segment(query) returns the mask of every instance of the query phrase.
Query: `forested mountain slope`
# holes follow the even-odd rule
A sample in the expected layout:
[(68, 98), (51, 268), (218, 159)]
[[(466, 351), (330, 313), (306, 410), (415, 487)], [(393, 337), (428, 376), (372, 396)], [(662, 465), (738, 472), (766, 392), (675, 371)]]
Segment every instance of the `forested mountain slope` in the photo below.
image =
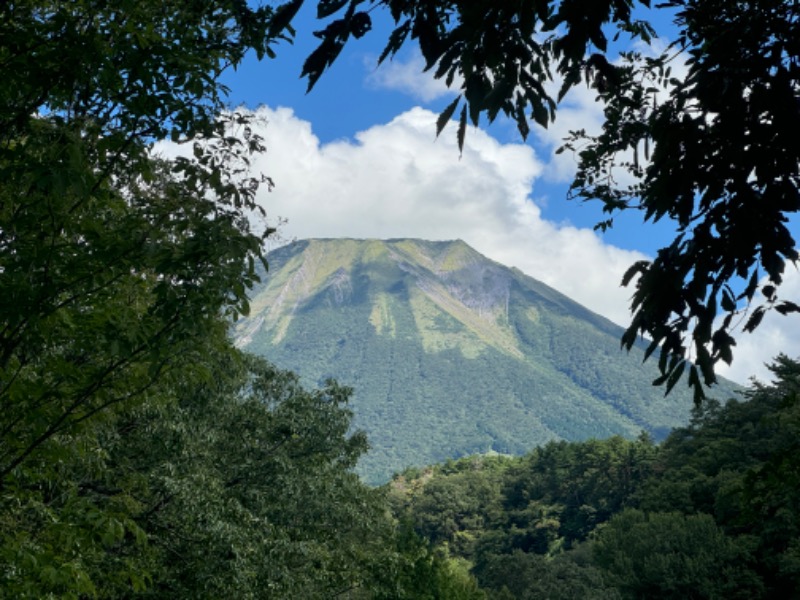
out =
[(519, 455), (546, 441), (603, 438), (617, 434), (633, 438), (645, 429), (657, 438), (687, 421), (692, 403), (689, 393), (677, 388), (668, 398), (650, 383), (658, 376), (654, 361), (643, 364), (641, 350), (620, 351), (622, 329), (533, 278), (489, 260), (461, 241), (324, 239), (294, 242), (269, 254), (269, 272), (251, 294), (251, 316), (235, 325), (236, 344), (300, 374), (307, 383), (315, 386), (330, 377), (355, 388), (352, 404), (356, 426), (367, 430), (372, 449), (359, 466), (367, 481), (382, 482), (396, 470), (474, 453), (497, 452)]

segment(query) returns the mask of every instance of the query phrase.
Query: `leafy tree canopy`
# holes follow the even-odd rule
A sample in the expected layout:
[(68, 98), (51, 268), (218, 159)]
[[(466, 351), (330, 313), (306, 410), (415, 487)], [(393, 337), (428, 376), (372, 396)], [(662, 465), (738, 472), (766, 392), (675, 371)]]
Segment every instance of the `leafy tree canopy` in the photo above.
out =
[[(134, 519), (142, 496), (126, 493), (127, 475), (114, 479), (104, 433), (145, 406), (168, 407), (183, 382), (214, 380), (207, 356), (231, 354), (225, 320), (247, 311), (246, 287), (253, 282), (264, 233), (252, 231), (247, 217), (259, 185), (269, 182), (248, 169), (250, 155), (264, 150), (260, 139), (249, 134), (247, 117), (222, 112), (224, 91), (217, 81), (220, 72), (252, 49), (263, 56), (286, 28), (292, 9), (249, 8), (245, 2), (133, 2), (26, 0), (0, 3), (0, 407), (0, 559), (3, 589), (15, 597), (40, 596), (51, 591), (60, 597), (96, 597), (99, 572), (105, 587), (119, 585), (130, 592), (147, 586), (147, 569), (127, 545), (140, 547), (148, 537)], [(152, 142), (162, 138), (194, 142), (193, 156), (169, 161), (152, 155)], [(242, 136), (226, 135), (238, 127)]]
[[(317, 34), (322, 41), (305, 63), (304, 72), (311, 88), (351, 37), (362, 37), (370, 29), (370, 11), (378, 7), (389, 10), (396, 24), (378, 61), (391, 57), (409, 40), (418, 43), (428, 70), (451, 86), (460, 85), (458, 97), (439, 115), (438, 132), (458, 113), (457, 141), (463, 147), (467, 122), (478, 124), (482, 114), (491, 122), (501, 112), (515, 121), (523, 138), (534, 123), (544, 127), (555, 118), (557, 103), (574, 86), (585, 80), (604, 102), (605, 122), (599, 135), (574, 131), (562, 149), (574, 151), (579, 165), (570, 196), (586, 200), (599, 198), (608, 214), (638, 209), (645, 220), (674, 219), (678, 229), (675, 240), (652, 260), (635, 263), (622, 282), (635, 287), (631, 308), (634, 315), (621, 344), (629, 349), (640, 334), (651, 339), (650, 355), (660, 348), (658, 383), (671, 390), (686, 370), (697, 401), (703, 397), (701, 382), (714, 383), (714, 364), (732, 361), (735, 330), (753, 331), (770, 308), (784, 314), (800, 311), (798, 303), (778, 297), (787, 262), (797, 262), (796, 242), (786, 224), (788, 216), (800, 210), (800, 143), (794, 133), (800, 129), (800, 43), (795, 33), (800, 15), (797, 3), (778, 0), (759, 2), (668, 0), (655, 8), (670, 11), (680, 31), (677, 41), (655, 57), (627, 51), (618, 62), (609, 53), (609, 40), (624, 36), (649, 43), (656, 31), (633, 15), (637, 6), (650, 8), (649, 0), (507, 2), (442, 0), (325, 0), (318, 2), (318, 17), (329, 21)], [(671, 64), (686, 59), (689, 72), (684, 79), (673, 78)], [(551, 79), (561, 82), (555, 99), (544, 85)], [(611, 218), (597, 226), (604, 229), (612, 224)]]
[[(350, 392), (332, 382), (314, 393), (301, 389), (295, 377), (235, 351), (226, 333), (231, 319), (248, 312), (246, 291), (254, 281), (266, 231), (253, 231), (249, 218), (259, 186), (270, 181), (249, 169), (251, 155), (265, 150), (246, 116), (226, 111), (218, 75), (252, 50), (260, 57), (274, 55), (270, 45), (292, 32), (288, 24), (301, 3), (252, 8), (243, 0), (184, 1), (25, 0), (0, 3), (0, 422), (0, 587), (7, 598), (215, 597), (412, 598), (418, 572), (429, 578), (432, 597), (483, 597), (465, 569), (431, 553), (420, 541), (397, 538), (380, 493), (363, 485), (352, 468), (367, 446), (363, 433), (354, 432), (346, 403)], [(153, 142), (166, 138), (192, 144), (191, 156), (171, 159), (154, 155)]]
[(696, 409), (691, 424), (673, 431), (663, 444), (656, 446), (645, 436), (632, 442), (616, 438), (575, 443), (553, 442), (522, 457), (495, 459), (471, 457), (423, 469), (410, 469), (395, 477), (389, 487), (392, 508), (424, 538), (471, 563), (471, 571), (490, 598), (790, 598), (799, 590), (800, 472), (796, 458), (800, 444), (800, 363), (780, 355), (771, 368), (777, 381), (772, 385), (753, 384), (743, 400), (709, 401)]
[[(252, 232), (247, 214), (256, 209), (255, 192), (268, 179), (249, 171), (249, 156), (264, 149), (258, 136), (251, 135), (246, 116), (223, 112), (224, 89), (217, 81), (222, 70), (239, 62), (247, 50), (270, 55), (270, 44), (284, 34), (294, 6), (251, 9), (244, 1), (194, 2), (132, 2), (27, 0), (0, 5), (0, 358), (0, 490), (36, 452), (63, 452), (66, 436), (117, 406), (135, 403), (153, 392), (155, 384), (174, 369), (176, 358), (219, 325), (220, 315), (235, 316), (247, 311), (246, 288), (256, 279), (254, 262), (261, 254), (263, 233)], [(194, 142), (193, 157), (168, 161), (152, 156), (152, 141), (164, 138)], [(242, 136), (228, 135), (236, 127)]]

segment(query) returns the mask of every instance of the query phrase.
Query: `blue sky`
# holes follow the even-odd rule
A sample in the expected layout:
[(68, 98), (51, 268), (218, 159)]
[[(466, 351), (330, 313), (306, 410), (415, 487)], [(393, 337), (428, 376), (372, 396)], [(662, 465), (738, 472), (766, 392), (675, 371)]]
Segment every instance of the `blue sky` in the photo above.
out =
[[(293, 44), (284, 43), (277, 47), (278, 59), (259, 62), (251, 55), (238, 70), (227, 72), (222, 80), (231, 90), (229, 100), (233, 106), (243, 105), (254, 108), (262, 104), (272, 107), (291, 107), (296, 116), (312, 124), (314, 133), (323, 144), (343, 139), (353, 139), (356, 133), (379, 123), (386, 123), (398, 115), (419, 105), (438, 114), (454, 96), (444, 91), (444, 86), (431, 84), (430, 89), (441, 89), (442, 93), (420, 93), (419, 83), (413, 85), (404, 66), (414, 67), (419, 80), (434, 80), (419, 73), (422, 63), (411, 44), (393, 61), (377, 68), (377, 59), (392, 28), (392, 21), (385, 13), (373, 12), (374, 29), (361, 40), (351, 40), (334, 65), (319, 81), (311, 93), (306, 93), (307, 82), (299, 77), (304, 59), (316, 47), (318, 40), (311, 34), (321, 26), (314, 18), (315, 4), (304, 5), (296, 21), (297, 35)], [(533, 195), (547, 219), (590, 228), (605, 217), (596, 203), (566, 202), (568, 181), (539, 178)], [(643, 229), (638, 215), (618, 215), (619, 226), (604, 235), (609, 242), (623, 248), (655, 252), (661, 242), (668, 241), (673, 230), (667, 223)], [(501, 142), (521, 144), (522, 140), (515, 126), (501, 116), (494, 124), (483, 123), (483, 128)], [(555, 147), (552, 138), (543, 143), (534, 132), (527, 141), (540, 154), (551, 154)], [(670, 19), (658, 18), (659, 30), (675, 33)], [(560, 122), (572, 128), (577, 124), (561, 117)], [(387, 81), (389, 72), (399, 75), (393, 83)]]
[[(599, 204), (565, 200), (575, 161), (567, 154), (553, 154), (567, 130), (598, 127), (602, 111), (590, 90), (580, 89), (569, 95), (549, 130), (536, 129), (524, 143), (513, 125), (500, 117), (493, 125), (469, 130), (464, 155), (460, 158), (452, 128), (435, 140), (435, 117), (453, 96), (430, 76), (421, 72), (421, 60), (411, 47), (378, 69), (375, 64), (392, 25), (387, 16), (373, 11), (374, 30), (360, 40), (353, 40), (309, 95), (299, 76), (304, 58), (316, 47), (314, 4), (307, 4), (296, 19), (297, 36), (294, 43), (276, 46), (277, 59), (259, 62), (250, 56), (237, 70), (225, 73), (222, 82), (230, 88), (229, 104), (259, 111), (268, 152), (255, 166), (276, 181), (275, 191), (260, 198), (272, 221), (288, 220), (281, 228), (283, 239), (315, 237), (420, 237), (432, 239), (462, 239), (490, 258), (525, 271), (620, 324), (626, 325), (629, 290), (618, 287), (623, 271), (635, 260), (652, 255), (672, 239), (671, 223), (643, 224), (637, 214), (619, 216), (613, 229), (601, 235), (591, 229), (603, 217)], [(720, 372), (745, 383), (750, 375), (767, 376), (762, 364), (780, 351), (800, 356), (800, 342), (792, 336), (787, 319), (767, 319), (757, 336), (741, 337), (734, 367)], [(658, 31), (675, 36), (669, 17), (653, 21)], [(800, 296), (800, 278), (793, 275), (787, 285)]]

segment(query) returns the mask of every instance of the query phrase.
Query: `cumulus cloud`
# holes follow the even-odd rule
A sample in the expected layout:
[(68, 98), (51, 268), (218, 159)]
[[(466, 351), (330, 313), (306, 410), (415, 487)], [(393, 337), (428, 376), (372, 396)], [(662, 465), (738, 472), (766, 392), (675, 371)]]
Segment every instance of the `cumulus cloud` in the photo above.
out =
[[(253, 166), (275, 180), (275, 190), (259, 195), (272, 223), (287, 219), (280, 232), (283, 240), (319, 237), (386, 238), (411, 237), (438, 240), (461, 239), (491, 259), (519, 269), (621, 325), (627, 325), (630, 290), (619, 286), (622, 275), (632, 262), (646, 257), (642, 254), (608, 245), (593, 231), (547, 221), (533, 200), (537, 184), (553, 162), (541, 159), (529, 145), (502, 143), (478, 128), (468, 131), (463, 155), (459, 157), (454, 130), (435, 138), (435, 113), (416, 107), (383, 124), (376, 125), (355, 135), (354, 139), (321, 144), (309, 122), (300, 119), (288, 108), (258, 110), (260, 134), (265, 138), (268, 150)], [(793, 318), (781, 318), (769, 316), (754, 335), (740, 335), (733, 367), (721, 369), (723, 375), (745, 384), (752, 374), (766, 381), (768, 371), (762, 366), (779, 352), (800, 357), (800, 340), (790, 334), (786, 326)], [(784, 290), (786, 298), (800, 298), (800, 275), (788, 276)], [(161, 149), (170, 155), (176, 151), (165, 144)]]
[(530, 146), (519, 144), (503, 144), (480, 130), (470, 130), (463, 154), (460, 158), (452, 130), (435, 139), (435, 113), (416, 107), (384, 125), (377, 125), (356, 135), (354, 141), (338, 141), (321, 146), (308, 123), (297, 118), (290, 109), (260, 109), (268, 124), (263, 132), (269, 149), (259, 167), (276, 181), (275, 191), (262, 197), (269, 214), (289, 219), (281, 234), (288, 238), (329, 237), (461, 239), (494, 260), (520, 269), (617, 322), (625, 323), (628, 292), (617, 285), (625, 268), (643, 255), (606, 245), (593, 231), (560, 225), (545, 221), (531, 198), (537, 178), (542, 177), (543, 165)]
[[(260, 109), (267, 125), (263, 132), (269, 148), (258, 167), (273, 177), (277, 188), (261, 198), (269, 214), (289, 219), (282, 232), (286, 238), (331, 237), (382, 238), (411, 237), (439, 240), (460, 238), (490, 258), (522, 270), (621, 325), (627, 325), (630, 289), (618, 286), (623, 273), (631, 263), (646, 256), (606, 244), (594, 231), (546, 221), (532, 199), (536, 192), (536, 182), (554, 167), (551, 160), (543, 161), (529, 145), (503, 144), (477, 128), (469, 130), (463, 155), (460, 159), (453, 130), (434, 138), (436, 114), (417, 107), (390, 121), (357, 134), (354, 141), (344, 140), (322, 145), (314, 135), (310, 124), (297, 118), (290, 109)], [(721, 367), (720, 374), (745, 384), (752, 374), (767, 381), (769, 373), (763, 365), (780, 352), (800, 357), (800, 342), (788, 326), (798, 318), (769, 315), (754, 335), (739, 334), (733, 367)], [(795, 272), (787, 276), (782, 292), (787, 299), (800, 299), (800, 276)], [(595, 108), (587, 96), (574, 99), (574, 124)]]
[[(570, 181), (576, 169), (576, 159), (569, 153), (556, 154), (555, 150), (561, 145), (572, 129), (580, 128), (592, 133), (599, 133), (603, 122), (602, 105), (596, 101), (596, 92), (583, 85), (578, 85), (570, 91), (560, 104), (556, 121), (548, 129), (535, 128), (531, 139), (547, 156), (543, 175), (547, 180), (560, 183)], [(367, 56), (364, 63), (369, 69), (365, 79), (367, 85), (373, 88), (401, 92), (425, 104), (443, 97), (454, 96), (460, 90), (462, 80), (458, 77), (449, 89), (443, 80), (434, 78), (432, 71), (424, 72), (425, 62), (418, 49), (375, 67), (375, 56)], [(551, 97), (557, 97), (562, 80), (557, 78), (546, 83), (545, 88)], [(501, 114), (498, 118), (499, 122), (505, 123), (507, 130), (516, 132), (516, 127), (511, 119)]]

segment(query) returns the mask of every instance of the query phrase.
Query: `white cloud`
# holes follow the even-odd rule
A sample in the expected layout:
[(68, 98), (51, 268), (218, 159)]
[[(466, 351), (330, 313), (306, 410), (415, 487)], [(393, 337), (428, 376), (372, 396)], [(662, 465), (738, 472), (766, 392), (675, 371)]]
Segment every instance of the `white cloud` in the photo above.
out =
[[(557, 155), (556, 150), (563, 145), (571, 130), (583, 129), (590, 135), (600, 134), (604, 120), (602, 104), (596, 101), (596, 92), (582, 84), (571, 89), (559, 105), (555, 121), (546, 129), (538, 127), (534, 130), (535, 141), (542, 145), (543, 149), (549, 150), (549, 154), (545, 177), (550, 181), (562, 183), (570, 183), (577, 169), (577, 159), (569, 150)], [(555, 98), (561, 85), (561, 79), (550, 83), (546, 87), (549, 94)]]
[[(296, 117), (289, 108), (260, 108), (259, 113), (268, 150), (253, 166), (273, 178), (277, 187), (270, 193), (263, 192), (260, 199), (274, 224), (281, 217), (289, 220), (280, 230), (284, 239), (320, 237), (462, 239), (483, 254), (507, 266), (514, 266), (623, 326), (628, 323), (628, 301), (632, 290), (618, 286), (625, 269), (645, 255), (608, 245), (593, 231), (546, 221), (532, 200), (538, 180), (549, 166), (537, 157), (530, 145), (502, 143), (477, 128), (468, 131), (463, 156), (459, 157), (454, 130), (435, 138), (435, 113), (416, 107), (385, 124), (377, 125), (355, 135), (355, 141), (343, 140), (321, 145), (310, 124)], [(797, 317), (780, 318), (769, 315), (754, 335), (739, 335), (733, 367), (720, 369), (720, 373), (744, 384), (753, 373), (763, 380), (769, 379), (763, 365), (779, 352), (800, 357), (800, 336), (793, 336), (788, 325), (797, 324)], [(800, 299), (800, 275), (788, 276), (783, 291), (786, 299)], [(587, 113), (578, 110), (573, 118), (579, 119)], [(162, 144), (168, 155), (175, 152)]]
[(384, 125), (377, 125), (355, 136), (355, 142), (339, 141), (321, 146), (308, 123), (300, 120), (288, 109), (261, 109), (269, 124), (263, 132), (270, 150), (258, 167), (275, 179), (276, 189), (262, 199), (270, 215), (289, 219), (282, 232), (287, 238), (332, 237), (462, 239), (490, 258), (518, 268), (621, 324), (626, 320), (629, 291), (618, 287), (624, 269), (643, 255), (606, 245), (593, 231), (545, 222), (531, 197), (536, 179), (542, 176), (543, 165), (528, 145), (501, 143), (478, 129), (469, 130), (463, 156), (459, 158), (454, 131), (446, 131), (435, 140), (435, 114), (416, 107)]
[(370, 56), (365, 62), (371, 69), (366, 79), (367, 85), (379, 89), (384, 89), (402, 92), (419, 101), (427, 103), (442, 97), (455, 95), (456, 91), (460, 86), (459, 80), (453, 82), (453, 89), (449, 89), (443, 79), (435, 79), (432, 71), (424, 72), (425, 62), (420, 52), (416, 51), (407, 59), (395, 57), (392, 61), (387, 59), (380, 67), (373, 67), (377, 62), (374, 56)]

